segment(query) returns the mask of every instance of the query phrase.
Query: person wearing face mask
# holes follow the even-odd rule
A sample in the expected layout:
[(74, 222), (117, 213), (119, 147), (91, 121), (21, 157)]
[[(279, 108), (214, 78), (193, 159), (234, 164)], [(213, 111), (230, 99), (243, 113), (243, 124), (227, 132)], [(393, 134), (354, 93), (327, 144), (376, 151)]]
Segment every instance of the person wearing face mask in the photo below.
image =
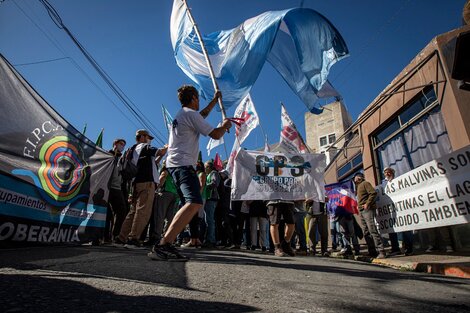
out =
[(139, 239), (149, 220), (151, 215), (156, 186), (159, 182), (159, 175), (157, 166), (162, 157), (167, 153), (167, 145), (161, 148), (152, 147), (150, 144), (153, 138), (147, 130), (142, 129), (136, 131), (136, 144), (131, 147), (132, 157), (131, 162), (137, 166), (137, 173), (132, 183), (133, 188), (131, 208), (122, 225), (118, 240), (122, 243), (125, 242), (124, 248), (135, 249), (142, 248), (142, 244)]
[(114, 140), (112, 149), (108, 152), (114, 155), (114, 166), (112, 175), (109, 184), (109, 193), (107, 221), (106, 226), (111, 225), (111, 235), (109, 227), (106, 227), (105, 232), (105, 240), (111, 236), (113, 243), (115, 243), (120, 232), (124, 220), (128, 211), (125, 198), (126, 194), (122, 188), (123, 184), (120, 168), (122, 164), (119, 162), (126, 143), (124, 139), (119, 138)]

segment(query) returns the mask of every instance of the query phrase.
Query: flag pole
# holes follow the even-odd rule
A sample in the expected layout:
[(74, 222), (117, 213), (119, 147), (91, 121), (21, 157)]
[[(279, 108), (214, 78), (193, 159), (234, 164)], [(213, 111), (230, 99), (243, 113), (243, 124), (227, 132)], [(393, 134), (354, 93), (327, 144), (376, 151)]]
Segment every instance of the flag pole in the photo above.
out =
[(227, 161), (229, 157), (230, 156), (228, 156), (226, 144), (224, 139), (224, 144), (223, 142), (226, 157)]
[[(217, 83), (215, 77), (211, 62), (209, 58), (208, 54), (201, 35), (197, 25), (193, 17), (190, 9), (189, 8), (186, 0), (182, 0), (186, 7), (187, 12), (190, 20), (196, 33), (196, 34), (201, 45), (202, 51), (206, 61), (210, 74), (213, 85), (215, 91), (219, 91), (219, 88)], [(218, 99), (219, 106), (222, 114), (222, 118), (226, 120), (226, 114), (224, 106), (220, 97)]]

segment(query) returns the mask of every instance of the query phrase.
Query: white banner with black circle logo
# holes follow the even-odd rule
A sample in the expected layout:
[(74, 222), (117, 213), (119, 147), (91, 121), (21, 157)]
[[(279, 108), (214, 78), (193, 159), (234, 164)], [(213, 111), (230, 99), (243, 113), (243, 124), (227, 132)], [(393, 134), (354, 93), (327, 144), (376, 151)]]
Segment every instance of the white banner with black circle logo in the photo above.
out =
[(326, 165), (324, 154), (289, 154), (241, 150), (236, 158), (232, 184), (232, 200), (296, 200), (311, 199), (317, 201), (324, 198), (324, 172)]

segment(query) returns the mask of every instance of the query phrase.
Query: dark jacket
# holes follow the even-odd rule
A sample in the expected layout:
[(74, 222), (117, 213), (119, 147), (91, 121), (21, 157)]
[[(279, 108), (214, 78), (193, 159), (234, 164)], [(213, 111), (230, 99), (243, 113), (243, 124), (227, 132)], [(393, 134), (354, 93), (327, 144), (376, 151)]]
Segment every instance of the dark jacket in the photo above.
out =
[(154, 158), (159, 148), (151, 147), (150, 145), (146, 145), (142, 150), (139, 156), (139, 158), (137, 163), (138, 171), (134, 181), (135, 183), (152, 182), (156, 179), (159, 177), (154, 178), (153, 174), (153, 170), (152, 163), (155, 159)]
[(363, 204), (367, 204), (369, 210), (374, 210), (377, 208), (376, 205), (376, 197), (377, 193), (373, 186), (368, 182), (367, 181), (363, 181), (357, 185), (356, 186), (356, 193), (358, 202), (358, 206), (360, 210), (363, 209)]

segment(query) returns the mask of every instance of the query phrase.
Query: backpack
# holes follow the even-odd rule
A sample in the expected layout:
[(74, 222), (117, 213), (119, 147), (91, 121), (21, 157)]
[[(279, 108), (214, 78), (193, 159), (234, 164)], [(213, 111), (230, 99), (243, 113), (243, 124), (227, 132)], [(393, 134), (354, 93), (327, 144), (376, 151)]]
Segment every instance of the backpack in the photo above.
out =
[(122, 164), (121, 171), (121, 175), (124, 181), (129, 181), (136, 177), (138, 170), (138, 166), (132, 162), (132, 159), (134, 151), (136, 147), (136, 145), (135, 145), (130, 148), (126, 150), (126, 151), (121, 157), (120, 163)]

